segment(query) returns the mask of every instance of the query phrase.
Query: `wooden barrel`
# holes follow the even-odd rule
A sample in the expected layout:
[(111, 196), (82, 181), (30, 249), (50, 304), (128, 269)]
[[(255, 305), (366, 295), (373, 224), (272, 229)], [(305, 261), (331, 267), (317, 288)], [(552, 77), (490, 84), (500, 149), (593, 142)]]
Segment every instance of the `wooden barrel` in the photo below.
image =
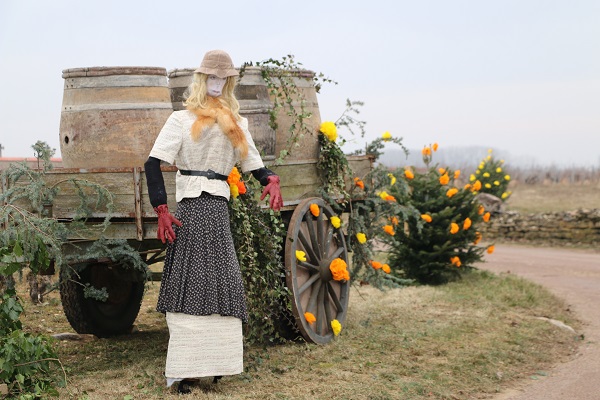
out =
[(68, 69), (64, 70), (62, 75), (65, 80), (60, 125), (60, 142), (63, 165), (68, 168), (101, 168), (142, 166), (147, 159), (158, 133), (173, 110), (167, 83), (166, 69), (158, 67), (92, 67)]
[[(254, 67), (247, 67), (237, 84), (234, 93), (240, 104), (240, 115), (248, 119), (249, 129), (257, 148), (265, 160), (273, 160), (275, 156), (275, 131), (269, 126), (270, 112), (273, 107), (270, 101), (268, 90), (266, 84), (261, 75), (260, 68)], [(192, 81), (195, 68), (169, 70), (169, 88), (174, 111), (185, 109), (183, 102), (187, 96), (187, 90)]]
[[(289, 111), (286, 103), (283, 107), (278, 109), (276, 116), (278, 127), (276, 131), (276, 146), (275, 151), (278, 155), (283, 149), (291, 150), (285, 161), (302, 160), (311, 160), (318, 159), (319, 155), (318, 132), (321, 122), (316, 90), (313, 80), (315, 73), (309, 70), (295, 70), (289, 72), (289, 77), (296, 86), (298, 95), (291, 95), (291, 103), (299, 114), (301, 111), (301, 103), (304, 101), (305, 112), (309, 112), (313, 115), (304, 121), (308, 129), (296, 144), (290, 147), (290, 134), (289, 129), (295, 122), (293, 116), (288, 115)], [(272, 100), (275, 95), (271, 95)]]

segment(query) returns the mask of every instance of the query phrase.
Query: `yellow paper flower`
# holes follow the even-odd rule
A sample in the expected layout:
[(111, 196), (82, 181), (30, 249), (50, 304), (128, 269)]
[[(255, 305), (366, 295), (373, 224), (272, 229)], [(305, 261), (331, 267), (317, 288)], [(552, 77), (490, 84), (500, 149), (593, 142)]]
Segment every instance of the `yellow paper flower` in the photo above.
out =
[(346, 263), (342, 258), (337, 258), (332, 260), (330, 264), (329, 268), (332, 274), (334, 280), (338, 281), (342, 281), (342, 280), (346, 281), (350, 280), (349, 272), (348, 272)]
[(360, 232), (356, 234), (356, 237), (359, 243), (362, 244), (366, 243), (367, 239), (365, 234), (361, 232)]
[(306, 253), (302, 251), (298, 250), (297, 249), (295, 253), (297, 261), (301, 261), (305, 262), (307, 261), (306, 257)]
[(504, 176), (504, 178), (506, 181), (510, 181), (511, 178), (510, 175), (509, 176), (508, 174)]
[(488, 162), (491, 158), (492, 157), (488, 155), (486, 158), (487, 161), (488, 159)]
[(385, 273), (389, 274), (391, 271), (391, 269), (389, 265), (388, 264), (384, 264), (382, 265), (382, 269)]
[(472, 182), (476, 180), (476, 178), (474, 174), (471, 174), (469, 180)]
[(488, 172), (485, 172), (483, 175), (483, 177), (487, 178), (491, 176), (490, 175)]
[(466, 230), (470, 228), (472, 224), (472, 223), (471, 219), (467, 217), (464, 221), (463, 226), (463, 230)]
[(491, 184), (489, 183), (485, 183), (485, 185), (484, 186), (489, 189), (491, 188)]
[(316, 317), (311, 313), (309, 312), (305, 312), (304, 315), (305, 318), (308, 323), (311, 324), (315, 322), (316, 321)]
[(501, 173), (502, 172), (502, 168), (500, 167), (499, 166), (496, 170), (497, 173)]
[(324, 134), (330, 141), (335, 142), (337, 138), (337, 130), (336, 126), (333, 122), (328, 121), (324, 122), (320, 125), (320, 132)]
[(236, 198), (239, 196), (239, 189), (237, 185), (238, 184), (233, 184), (231, 185), (230, 186), (230, 191), (231, 197)]
[(503, 192), (501, 196), (502, 199), (506, 199), (508, 197), (508, 193), (504, 192)]
[(440, 176), (439, 181), (441, 185), (445, 185), (449, 183), (450, 179), (448, 175), (449, 174), (442, 174), (444, 175)]
[(483, 215), (483, 219), (486, 223), (487, 222), (489, 221), (491, 216), (490, 212), (488, 212)]
[(314, 203), (310, 205), (310, 211), (313, 216), (318, 217), (320, 214), (320, 209), (318, 205)]
[(331, 327), (333, 332), (335, 336), (338, 336), (340, 333), (342, 329), (342, 326), (340, 322), (336, 319), (335, 319), (331, 321)]
[(392, 225), (385, 225), (384, 227), (383, 225), (383, 230), (388, 234), (392, 236), (396, 235), (394, 229)]
[(457, 267), (459, 267), (461, 266), (461, 262), (459, 257), (457, 256), (455, 256), (450, 258), (451, 263)]
[(446, 195), (449, 199), (458, 193), (458, 189), (456, 188), (450, 188), (446, 193)]
[(460, 229), (458, 225), (459, 224), (453, 223), (450, 224), (450, 233), (452, 234), (456, 234), (459, 230)]
[(435, 153), (438, 149), (438, 144), (439, 143), (435, 142), (432, 147), (432, 148)]
[(486, 250), (488, 254), (492, 254), (494, 252), (495, 248), (495, 246), (493, 245), (489, 245), (491, 246), (488, 246), (487, 250)]
[(377, 270), (382, 268), (384, 266), (381, 263), (373, 260), (371, 260), (370, 263), (372, 267), (373, 268)]
[(404, 172), (405, 177), (410, 180), (414, 179), (414, 175), (413, 172), (407, 169), (405, 169)]
[(482, 236), (480, 232), (476, 232), (475, 236), (474, 245), (477, 245), (480, 241), (482, 238)]
[(426, 214), (422, 214), (421, 217), (424, 220), (428, 223), (432, 222), (432, 217), (430, 215)]
[(460, 176), (461, 172), (460, 170), (456, 170), (454, 173), (454, 179), (458, 179)]
[(333, 227), (338, 228), (341, 226), (341, 220), (340, 218), (336, 216), (332, 216), (330, 219), (330, 223), (331, 223)]
[(383, 192), (379, 193), (380, 198), (386, 201), (396, 201), (396, 199), (392, 196), (387, 193), (388, 192), (382, 191)]
[(393, 186), (396, 182), (397, 180), (395, 176), (391, 173), (390, 173), (387, 175), (390, 179), (390, 185)]
[(500, 184), (500, 182), (496, 180), (496, 181), (493, 182), (495, 186), (499, 186)]
[(391, 140), (392, 136), (391, 136), (390, 132), (386, 131), (382, 134), (382, 137), (383, 141), (387, 141), (386, 142)]

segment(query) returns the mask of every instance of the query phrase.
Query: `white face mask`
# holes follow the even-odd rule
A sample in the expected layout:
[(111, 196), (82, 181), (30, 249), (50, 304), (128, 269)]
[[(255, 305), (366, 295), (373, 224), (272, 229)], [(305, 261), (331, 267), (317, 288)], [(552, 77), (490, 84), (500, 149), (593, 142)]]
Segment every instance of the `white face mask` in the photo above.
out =
[(220, 78), (215, 75), (209, 75), (207, 79), (207, 94), (212, 97), (218, 97), (222, 94), (222, 90), (226, 82), (226, 78)]

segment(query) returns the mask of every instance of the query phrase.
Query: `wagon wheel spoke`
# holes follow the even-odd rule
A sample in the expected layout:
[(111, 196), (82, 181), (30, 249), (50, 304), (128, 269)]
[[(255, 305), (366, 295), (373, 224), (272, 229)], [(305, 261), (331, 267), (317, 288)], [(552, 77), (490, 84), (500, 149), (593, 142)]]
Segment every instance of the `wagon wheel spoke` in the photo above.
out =
[(325, 240), (324, 238), (324, 245), (323, 256), (326, 257), (329, 253), (332, 242), (334, 228), (331, 226), (329, 226), (327, 231), (327, 235)]
[(324, 249), (323, 230), (323, 212), (321, 209), (320, 211), (316, 221), (317, 227), (317, 247), (321, 256), (322, 257), (326, 257), (326, 254)]
[(324, 300), (323, 291), (321, 286), (320, 284), (317, 290), (316, 288), (317, 296), (317, 304), (316, 329), (316, 333), (321, 335), (322, 333), (322, 329), (324, 321), (325, 323), (327, 322), (322, 320), (326, 317), (324, 311)]
[(344, 251), (345, 249), (343, 247), (339, 247), (333, 254), (331, 258), (331, 260), (338, 258)]
[(320, 259), (314, 251), (313, 247), (310, 245), (302, 230), (301, 229), (298, 233), (298, 237), (309, 257), (312, 262), (318, 262), (321, 260)]
[[(319, 252), (319, 246), (315, 231), (315, 229), (313, 217), (311, 213), (306, 213), (304, 217), (309, 234), (312, 248), (314, 252), (316, 249), (316, 253), (318, 256)], [(320, 257), (317, 259), (320, 260)]]
[(313, 283), (319, 279), (319, 275), (318, 273), (314, 273), (298, 290), (298, 294), (300, 295), (301, 294), (309, 288)]
[(321, 286), (322, 282), (321, 280), (317, 280), (315, 284), (311, 293), (309, 301), (307, 306), (306, 311), (310, 312), (314, 314), (319, 314), (316, 310), (317, 304), (317, 298), (319, 290)]
[(332, 287), (330, 282), (329, 281), (326, 285), (330, 296), (336, 308), (337, 312), (339, 312), (343, 311), (343, 307), (340, 301), (340, 300), (335, 292), (334, 288)]
[(307, 262), (303, 261), (298, 261), (297, 264), (298, 265), (307, 269), (313, 272), (317, 272), (319, 271), (319, 267)]
[(324, 304), (323, 302), (325, 313), (327, 326), (327, 330), (329, 330), (329, 325), (334, 318), (332, 318), (329, 299), (329, 296), (327, 292), (329, 287), (329, 283), (326, 283), (322, 288), (323, 292)]

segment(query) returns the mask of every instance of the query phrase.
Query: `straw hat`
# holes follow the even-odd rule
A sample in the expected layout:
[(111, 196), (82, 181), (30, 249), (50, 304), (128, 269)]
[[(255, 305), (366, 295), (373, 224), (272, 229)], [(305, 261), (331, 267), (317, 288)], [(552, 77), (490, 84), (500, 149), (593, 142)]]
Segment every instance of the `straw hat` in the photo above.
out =
[(233, 64), (231, 57), (223, 50), (214, 50), (206, 52), (199, 68), (193, 72), (209, 75), (215, 75), (220, 78), (225, 78), (231, 76), (235, 76), (239, 75)]

